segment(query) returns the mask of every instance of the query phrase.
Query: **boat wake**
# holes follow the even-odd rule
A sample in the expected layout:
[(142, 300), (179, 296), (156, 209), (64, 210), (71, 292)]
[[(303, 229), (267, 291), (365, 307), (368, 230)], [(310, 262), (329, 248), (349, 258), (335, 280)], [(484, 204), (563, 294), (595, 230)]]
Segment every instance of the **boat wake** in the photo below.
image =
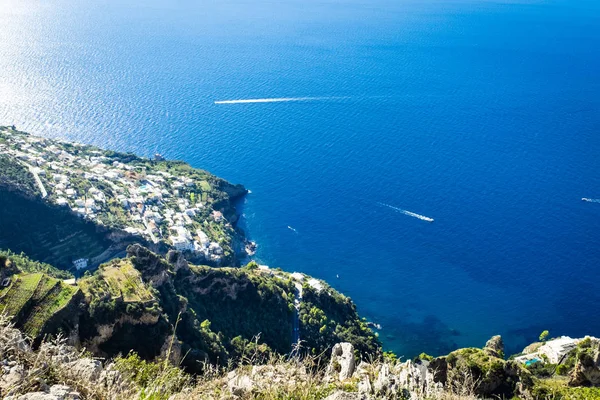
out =
[(405, 215), (419, 219), (428, 222), (434, 222), (434, 219), (426, 216), (422, 215), (406, 210), (396, 207), (384, 203), (378, 202), (379, 205), (387, 207)]
[(600, 203), (600, 199), (583, 198), (582, 197), (582, 201), (594, 203)]
[(290, 97), (288, 98), (272, 98), (250, 99), (222, 100), (218, 101), (214, 101), (214, 104), (238, 104), (261, 103), (265, 103), (288, 102), (297, 102), (318, 101), (333, 100), (342, 99), (346, 99), (349, 97)]
[(298, 233), (296, 229), (290, 226), (288, 226), (286, 227), (295, 233)]

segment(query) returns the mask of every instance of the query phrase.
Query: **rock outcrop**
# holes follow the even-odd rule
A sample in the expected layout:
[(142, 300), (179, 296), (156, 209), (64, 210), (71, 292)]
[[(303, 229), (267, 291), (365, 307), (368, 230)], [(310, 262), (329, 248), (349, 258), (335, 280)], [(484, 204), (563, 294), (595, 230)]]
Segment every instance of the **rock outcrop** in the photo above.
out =
[(502, 359), (488, 354), (485, 350), (474, 348), (466, 348), (457, 350), (442, 358), (435, 359), (434, 364), (441, 369), (436, 376), (436, 382), (440, 382), (447, 388), (455, 392), (470, 392), (480, 396), (511, 396), (521, 391), (526, 391), (532, 383), (530, 373), (518, 363), (513, 361), (506, 361)]
[[(68, 346), (63, 339), (50, 342), (45, 342), (35, 351), (30, 347), (28, 339), (24, 337), (20, 331), (9, 326), (5, 318), (0, 316), (0, 397), (9, 400), (73, 400), (93, 397), (97, 393), (109, 393), (113, 396), (131, 393), (131, 386), (111, 364), (104, 366), (100, 361), (84, 356), (72, 346)], [(55, 382), (58, 378), (63, 382)], [(69, 381), (69, 385), (64, 384)]]
[(360, 394), (352, 392), (346, 392), (339, 390), (325, 398), (325, 400), (362, 400), (365, 398), (360, 395)]
[(592, 338), (587, 337), (580, 342), (577, 349), (576, 360), (575, 366), (570, 375), (569, 386), (600, 386), (600, 339)]
[(483, 349), (489, 356), (500, 358), (504, 358), (504, 343), (500, 335), (496, 335), (487, 341)]
[(355, 369), (356, 361), (352, 344), (348, 343), (338, 343), (333, 347), (330, 362), (326, 373), (326, 377), (337, 377), (338, 380), (343, 381), (352, 377)]
[(263, 392), (273, 388), (286, 389), (304, 386), (310, 378), (310, 376), (303, 366), (269, 365), (261, 365), (248, 368), (240, 368), (228, 373), (226, 377), (226, 386), (228, 390), (232, 395), (240, 397), (251, 395), (252, 393)]

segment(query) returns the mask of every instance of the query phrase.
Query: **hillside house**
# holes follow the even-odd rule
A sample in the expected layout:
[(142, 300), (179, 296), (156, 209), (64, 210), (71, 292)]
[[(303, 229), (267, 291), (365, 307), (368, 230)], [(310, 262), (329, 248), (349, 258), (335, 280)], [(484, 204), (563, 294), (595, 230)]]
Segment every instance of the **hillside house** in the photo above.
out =
[(73, 262), (73, 266), (77, 269), (75, 270), (79, 270), (87, 268), (88, 264), (88, 260), (83, 258), (81, 258), (74, 261)]

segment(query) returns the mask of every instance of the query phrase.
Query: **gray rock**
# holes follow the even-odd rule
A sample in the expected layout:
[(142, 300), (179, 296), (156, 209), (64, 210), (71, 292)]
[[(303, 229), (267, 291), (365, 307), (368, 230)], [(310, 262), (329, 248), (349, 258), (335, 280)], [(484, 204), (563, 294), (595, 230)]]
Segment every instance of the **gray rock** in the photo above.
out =
[(429, 362), (424, 360), (414, 363), (409, 360), (399, 366), (399, 372), (397, 378), (397, 384), (405, 394), (405, 398), (415, 399), (430, 398), (432, 399), (440, 397), (443, 390), (443, 385), (439, 382), (435, 382), (434, 375), (429, 369)]
[(364, 398), (359, 394), (357, 393), (352, 393), (341, 391), (337, 391), (324, 399), (326, 400), (360, 400)]
[(370, 380), (369, 373), (366, 362), (361, 362), (356, 369), (355, 373), (359, 379), (358, 386), (358, 391), (364, 399), (364, 396), (368, 398), (373, 392), (372, 386)]
[(600, 340), (596, 338), (585, 338), (590, 341), (583, 345), (579, 352), (575, 366), (570, 375), (570, 379), (568, 383), (571, 386), (600, 386)]
[(54, 385), (49, 388), (47, 392), (33, 392), (18, 396), (9, 396), (4, 398), (4, 400), (79, 400), (81, 396), (77, 392), (72, 390), (69, 386), (63, 385)]
[(496, 335), (487, 341), (483, 349), (487, 354), (491, 356), (500, 358), (504, 358), (504, 344), (502, 339), (500, 335)]
[(73, 362), (69, 366), (72, 374), (85, 381), (91, 382), (95, 382), (99, 380), (102, 370), (102, 365), (100, 361), (89, 358), (83, 358)]
[(24, 376), (24, 370), (22, 366), (17, 365), (10, 367), (5, 367), (6, 374), (5, 372), (0, 379), (0, 389), (4, 389), (1, 391), (4, 391), (9, 388), (13, 387), (19, 384), (22, 380)]
[(33, 393), (28, 393), (17, 397), (15, 396), (10, 396), (5, 398), (5, 400), (61, 400), (63, 399), (59, 397), (45, 392), (31, 392)]
[(378, 375), (376, 380), (373, 385), (373, 389), (376, 394), (381, 395), (386, 395), (391, 392), (395, 392), (395, 386), (396, 380), (394, 376), (390, 373), (390, 369), (388, 364), (382, 364)]
[(341, 381), (351, 378), (355, 369), (356, 361), (352, 344), (344, 342), (346, 343), (337, 343), (333, 348), (330, 362), (326, 372), (326, 377), (335, 377), (337, 374), (337, 378)]
[(233, 371), (228, 374), (227, 386), (229, 390), (233, 395), (240, 396), (251, 392), (254, 386), (254, 383), (250, 376), (246, 375), (238, 375), (237, 371)]
[(62, 400), (79, 400), (80, 396), (78, 392), (74, 391), (71, 387), (64, 385), (52, 385), (49, 390), (50, 394), (56, 396)]

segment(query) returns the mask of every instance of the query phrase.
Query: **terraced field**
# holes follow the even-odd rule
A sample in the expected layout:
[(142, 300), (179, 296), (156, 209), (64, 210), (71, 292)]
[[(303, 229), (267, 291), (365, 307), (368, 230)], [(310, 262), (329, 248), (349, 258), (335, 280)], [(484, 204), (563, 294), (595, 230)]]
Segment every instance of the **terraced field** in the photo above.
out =
[(15, 325), (33, 337), (37, 337), (42, 333), (48, 322), (56, 313), (68, 306), (78, 291), (77, 287), (68, 285), (57, 279), (41, 273), (20, 274), (11, 276), (11, 284), (0, 291), (0, 310), (11, 316)]
[(102, 253), (111, 243), (103, 233), (98, 232), (96, 227), (93, 223), (87, 222), (65, 209), (49, 205), (38, 199), (31, 199), (23, 196), (16, 192), (12, 192), (0, 187), (0, 219), (3, 223), (4, 230), (0, 230), (0, 248), (8, 248), (18, 253), (23, 252), (33, 259), (45, 262), (65, 270), (72, 268), (72, 260), (79, 258), (92, 258)]
[(33, 274), (17, 275), (12, 277), (11, 283), (9, 287), (4, 289), (0, 292), (0, 310), (2, 311), (12, 318), (18, 317), (18, 315), (30, 301), (34, 294), (43, 277), (43, 273), (37, 273)]
[(36, 337), (41, 334), (46, 322), (59, 311), (68, 305), (75, 294), (79, 289), (76, 287), (66, 285), (61, 282), (57, 282), (46, 294), (39, 302), (37, 302), (29, 314), (23, 326), (23, 330), (32, 337)]
[(79, 285), (87, 297), (102, 297), (109, 296), (113, 298), (121, 298), (126, 302), (145, 302), (154, 300), (154, 297), (146, 285), (142, 282), (141, 275), (131, 264), (128, 260), (116, 260), (107, 265), (103, 265), (99, 270), (99, 273), (93, 277), (83, 279), (79, 281)]

